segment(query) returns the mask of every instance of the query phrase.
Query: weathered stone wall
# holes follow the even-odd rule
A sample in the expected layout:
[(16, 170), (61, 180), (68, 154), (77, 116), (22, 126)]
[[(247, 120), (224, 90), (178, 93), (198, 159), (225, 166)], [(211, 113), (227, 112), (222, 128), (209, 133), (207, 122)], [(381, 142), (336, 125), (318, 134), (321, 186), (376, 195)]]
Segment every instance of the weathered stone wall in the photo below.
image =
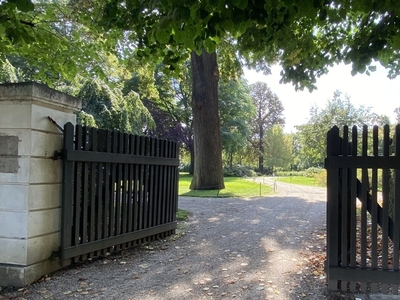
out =
[(28, 284), (53, 271), (60, 267), (58, 259), (52, 258), (52, 253), (59, 250), (60, 240), (62, 161), (53, 159), (54, 152), (62, 149), (62, 132), (48, 120), (48, 115), (62, 126), (69, 121), (75, 124), (76, 118), (74, 112), (80, 108), (82, 102), (75, 98), (51, 89), (46, 86), (34, 83), (21, 83), (0, 85), (0, 286), (10, 285), (21, 286)]

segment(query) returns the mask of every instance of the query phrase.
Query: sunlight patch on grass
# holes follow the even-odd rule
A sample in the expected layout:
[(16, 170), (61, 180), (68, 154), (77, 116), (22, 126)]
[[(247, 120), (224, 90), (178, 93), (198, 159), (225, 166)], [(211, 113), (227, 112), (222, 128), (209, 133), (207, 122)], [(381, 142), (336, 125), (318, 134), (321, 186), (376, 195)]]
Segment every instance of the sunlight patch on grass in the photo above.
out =
[(179, 196), (202, 197), (256, 197), (270, 195), (273, 191), (272, 187), (258, 183), (250, 181), (245, 178), (237, 177), (224, 177), (225, 189), (219, 190), (190, 190), (189, 188), (192, 178), (192, 176), (186, 173), (181, 173), (179, 183)]
[(297, 176), (293, 176), (289, 177), (275, 177), (276, 180), (280, 182), (290, 183), (295, 184), (310, 186), (320, 186), (322, 185), (318, 185), (318, 183), (315, 178), (311, 177)]

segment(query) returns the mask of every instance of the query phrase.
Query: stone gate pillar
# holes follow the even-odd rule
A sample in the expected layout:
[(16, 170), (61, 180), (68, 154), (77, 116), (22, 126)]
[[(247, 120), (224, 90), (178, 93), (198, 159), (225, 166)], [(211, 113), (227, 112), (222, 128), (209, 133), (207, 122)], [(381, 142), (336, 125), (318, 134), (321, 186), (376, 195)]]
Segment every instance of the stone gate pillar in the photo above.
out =
[(0, 84), (0, 286), (23, 286), (35, 281), (44, 275), (60, 268), (59, 259), (53, 255), (60, 249), (60, 239), (62, 160), (53, 160), (54, 152), (62, 149), (62, 132), (47, 118), (50, 117), (62, 126), (67, 122), (76, 123), (75, 111), (81, 108), (81, 101), (75, 98), (36, 83)]

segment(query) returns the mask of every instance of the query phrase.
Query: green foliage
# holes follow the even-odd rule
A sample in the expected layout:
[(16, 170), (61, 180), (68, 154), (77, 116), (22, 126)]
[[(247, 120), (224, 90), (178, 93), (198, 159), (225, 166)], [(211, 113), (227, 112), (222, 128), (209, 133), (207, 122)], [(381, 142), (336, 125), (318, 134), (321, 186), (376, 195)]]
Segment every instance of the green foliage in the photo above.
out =
[(219, 86), (219, 101), (220, 117), (222, 144), (223, 150), (228, 158), (228, 162), (231, 166), (234, 154), (243, 154), (249, 145), (248, 137), (251, 133), (251, 124), (256, 112), (252, 100), (249, 95), (249, 88), (245, 81), (241, 80), (237, 82), (231, 81), (227, 82), (221, 82)]
[(224, 176), (227, 177), (254, 177), (256, 176), (256, 172), (249, 167), (247, 166), (235, 165), (231, 167), (224, 167)]
[(397, 1), (380, 2), (359, 0), (349, 1), (307, 1), (303, 0), (283, 1), (235, 1), (228, 3), (221, 1), (158, 1), (144, 0), (86, 1), (2, 0), (0, 4), (0, 58), (3, 62), (6, 55), (18, 55), (24, 57), (35, 70), (32, 74), (46, 82), (57, 80), (61, 77), (71, 79), (78, 73), (105, 75), (105, 62), (109, 54), (120, 57), (131, 70), (137, 65), (132, 54), (137, 58), (163, 62), (166, 71), (178, 74), (182, 62), (188, 58), (191, 50), (200, 54), (203, 48), (210, 52), (217, 51), (228, 41), (246, 64), (257, 69), (279, 59), (283, 68), (282, 77), (283, 82), (293, 82), (296, 88), (313, 88), (316, 78), (328, 72), (328, 67), (340, 62), (353, 63), (353, 74), (374, 72), (373, 62), (378, 61), (389, 69), (389, 76), (394, 77), (399, 73), (400, 44)]
[(314, 178), (317, 174), (325, 172), (325, 169), (316, 167), (311, 167), (303, 171), (304, 176), (307, 177)]
[(292, 153), (292, 141), (289, 135), (285, 135), (281, 126), (279, 125), (274, 125), (273, 127), (268, 129), (265, 134), (264, 141), (264, 154), (265, 164), (273, 169), (277, 167), (287, 168), (293, 160)]
[(112, 89), (99, 79), (94, 79), (86, 82), (82, 87), (77, 95), (83, 101), (82, 108), (83, 112), (78, 115), (78, 120), (84, 124), (87, 122), (91, 125), (100, 128), (110, 130), (118, 130), (129, 133), (142, 135), (144, 127), (153, 127), (154, 123), (151, 116), (140, 100), (138, 95), (132, 91), (124, 96), (119, 86)]
[(283, 125), (285, 122), (283, 116), (283, 105), (276, 94), (275, 95), (265, 82), (257, 82), (250, 86), (251, 90), (250, 92), (256, 111), (256, 115), (252, 122), (252, 131), (249, 139), (251, 143), (252, 147), (253, 156), (258, 157), (259, 161), (259, 172), (264, 173), (263, 164), (265, 152), (264, 151), (264, 145), (265, 141), (264, 138), (266, 131), (274, 126), (274, 125), (279, 124)]
[(355, 125), (361, 128), (364, 124), (368, 125), (373, 119), (370, 109), (363, 106), (357, 108), (352, 105), (348, 96), (343, 94), (336, 90), (332, 99), (328, 101), (324, 109), (320, 110), (316, 107), (311, 107), (309, 121), (305, 124), (297, 126), (298, 134), (297, 132), (298, 142), (302, 146), (299, 150), (299, 167), (303, 169), (312, 166), (322, 167), (323, 165), (326, 154), (326, 135), (329, 129), (335, 125), (341, 128), (345, 125), (351, 126)]

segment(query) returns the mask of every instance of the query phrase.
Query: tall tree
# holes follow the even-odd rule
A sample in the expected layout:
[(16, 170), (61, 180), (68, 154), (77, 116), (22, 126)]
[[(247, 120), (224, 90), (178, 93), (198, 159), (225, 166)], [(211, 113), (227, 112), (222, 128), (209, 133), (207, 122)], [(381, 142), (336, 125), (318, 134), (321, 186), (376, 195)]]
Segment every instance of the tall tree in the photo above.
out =
[(289, 166), (293, 160), (292, 151), (293, 144), (292, 136), (284, 134), (282, 126), (277, 123), (267, 130), (266, 135), (264, 139), (264, 155), (266, 164), (274, 173), (274, 168), (278, 167), (285, 168)]
[(256, 108), (257, 114), (253, 122), (253, 127), (251, 139), (254, 148), (258, 149), (259, 166), (258, 166), (259, 172), (264, 173), (264, 138), (266, 130), (277, 124), (284, 125), (285, 122), (282, 114), (284, 109), (282, 103), (279, 99), (276, 94), (273, 93), (266, 83), (260, 82), (251, 85), (251, 96)]
[(301, 168), (316, 166), (322, 167), (323, 165), (326, 154), (326, 134), (330, 128), (335, 125), (340, 128), (346, 125), (351, 126), (355, 125), (360, 128), (364, 125), (372, 125), (374, 118), (374, 114), (371, 113), (370, 108), (362, 106), (358, 107), (353, 106), (348, 95), (344, 95), (339, 91), (335, 91), (332, 99), (328, 101), (324, 108), (320, 109), (315, 106), (311, 107), (310, 112), (310, 117), (307, 123), (302, 125), (297, 126), (299, 141), (301, 144), (300, 154)]
[(231, 80), (226, 82), (222, 81), (219, 87), (219, 99), (221, 123), (221, 130), (223, 150), (227, 157), (229, 166), (232, 167), (233, 161), (234, 154), (243, 154), (249, 146), (249, 142), (248, 138), (251, 134), (251, 125), (256, 115), (256, 111), (251, 97), (250, 96), (250, 89), (247, 83), (244, 79), (236, 81)]

